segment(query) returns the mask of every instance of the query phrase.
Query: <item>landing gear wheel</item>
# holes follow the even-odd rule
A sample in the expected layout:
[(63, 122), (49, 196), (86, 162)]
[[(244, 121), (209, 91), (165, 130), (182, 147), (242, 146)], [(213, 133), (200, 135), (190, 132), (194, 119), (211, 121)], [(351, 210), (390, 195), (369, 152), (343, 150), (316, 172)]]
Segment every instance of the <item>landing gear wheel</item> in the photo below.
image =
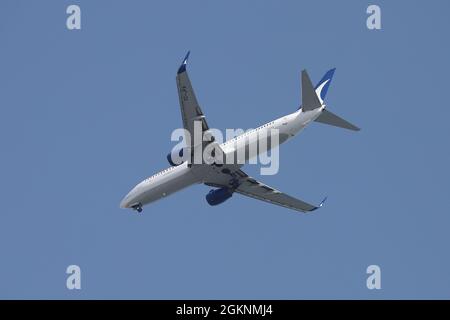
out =
[(142, 210), (142, 206), (139, 202), (139, 204), (133, 205), (135, 206), (131, 207), (139, 213), (141, 213), (143, 209)]

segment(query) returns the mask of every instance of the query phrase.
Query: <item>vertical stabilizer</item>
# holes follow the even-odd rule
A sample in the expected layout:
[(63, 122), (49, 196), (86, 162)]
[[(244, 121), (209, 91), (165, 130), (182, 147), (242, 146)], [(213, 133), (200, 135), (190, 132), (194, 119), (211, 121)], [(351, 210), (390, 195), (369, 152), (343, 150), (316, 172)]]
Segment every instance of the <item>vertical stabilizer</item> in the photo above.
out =
[(322, 106), (322, 104), (318, 97), (306, 70), (303, 70), (301, 75), (302, 97), (302, 110), (304, 111), (308, 111), (313, 110)]

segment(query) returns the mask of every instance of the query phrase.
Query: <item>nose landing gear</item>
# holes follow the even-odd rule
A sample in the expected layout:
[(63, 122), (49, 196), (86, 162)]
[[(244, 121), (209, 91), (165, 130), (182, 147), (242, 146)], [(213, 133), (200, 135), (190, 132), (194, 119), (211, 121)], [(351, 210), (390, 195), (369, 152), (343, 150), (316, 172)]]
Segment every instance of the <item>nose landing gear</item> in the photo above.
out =
[(132, 206), (132, 208), (138, 212), (139, 213), (141, 213), (143, 209), (142, 208), (142, 204), (140, 203), (137, 204)]

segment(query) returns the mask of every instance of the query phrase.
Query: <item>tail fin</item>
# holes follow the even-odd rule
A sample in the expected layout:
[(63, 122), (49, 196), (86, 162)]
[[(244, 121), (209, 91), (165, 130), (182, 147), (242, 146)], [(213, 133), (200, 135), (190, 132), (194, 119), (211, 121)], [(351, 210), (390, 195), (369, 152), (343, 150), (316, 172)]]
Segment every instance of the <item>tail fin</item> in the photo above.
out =
[(301, 107), (303, 111), (308, 111), (313, 110), (322, 106), (322, 104), (315, 90), (313, 86), (306, 70), (303, 70), (301, 75), (302, 95), (302, 105)]
[(321, 113), (318, 118), (315, 119), (316, 122), (318, 122), (334, 126), (351, 130), (355, 131), (359, 131), (361, 129), (341, 118), (329, 111), (325, 109), (321, 112)]
[(327, 71), (323, 77), (316, 86), (315, 89), (317, 96), (318, 96), (321, 103), (325, 100), (326, 95), (331, 82), (336, 68), (334, 68), (328, 71)]

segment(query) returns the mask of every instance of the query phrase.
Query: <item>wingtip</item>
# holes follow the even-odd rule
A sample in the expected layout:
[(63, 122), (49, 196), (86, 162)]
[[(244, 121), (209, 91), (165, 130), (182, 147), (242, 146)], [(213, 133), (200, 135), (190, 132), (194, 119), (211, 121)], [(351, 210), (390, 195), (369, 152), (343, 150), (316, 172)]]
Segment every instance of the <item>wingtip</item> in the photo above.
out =
[(319, 205), (319, 208), (323, 206), (326, 201), (328, 197), (329, 196), (325, 196), (324, 198)]
[(190, 54), (190, 50), (189, 49), (183, 61), (183, 64), (186, 64)]
[(319, 205), (311, 210), (309, 211), (311, 212), (316, 210), (322, 207), (326, 201), (328, 197), (327, 195), (320, 203)]
[(188, 51), (180, 67), (179, 68), (177, 73), (179, 74), (186, 71), (186, 67), (187, 63), (190, 53), (190, 51)]
[(361, 129), (361, 128), (350, 123), (350, 125), (351, 127), (347, 129), (354, 131), (360, 131)]

